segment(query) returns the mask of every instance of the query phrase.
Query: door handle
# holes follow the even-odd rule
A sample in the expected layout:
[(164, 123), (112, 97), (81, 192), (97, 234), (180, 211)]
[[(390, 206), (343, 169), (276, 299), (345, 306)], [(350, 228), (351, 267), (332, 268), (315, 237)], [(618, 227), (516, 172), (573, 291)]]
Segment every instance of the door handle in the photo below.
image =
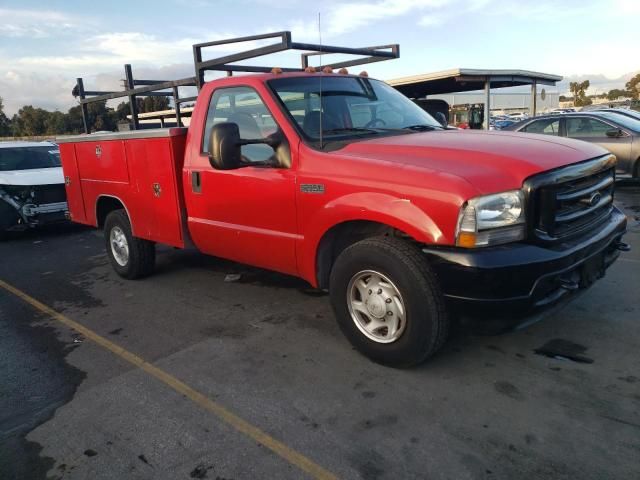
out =
[(201, 175), (199, 171), (192, 171), (191, 175), (191, 179), (192, 191), (195, 193), (201, 193)]

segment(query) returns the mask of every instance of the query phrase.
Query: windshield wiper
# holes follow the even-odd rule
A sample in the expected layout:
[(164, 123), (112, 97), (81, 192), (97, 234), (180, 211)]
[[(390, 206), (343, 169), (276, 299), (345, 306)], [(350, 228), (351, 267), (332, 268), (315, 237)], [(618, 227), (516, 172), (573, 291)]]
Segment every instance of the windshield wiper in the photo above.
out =
[(379, 133), (379, 129), (374, 128), (354, 127), (342, 127), (344, 128), (323, 129), (322, 132), (324, 134), (328, 134), (349, 133), (353, 132), (356, 133)]
[(416, 131), (430, 131), (440, 129), (444, 129), (443, 127), (431, 125), (423, 124), (419, 124), (415, 125), (412, 125), (404, 127), (403, 128), (403, 129)]

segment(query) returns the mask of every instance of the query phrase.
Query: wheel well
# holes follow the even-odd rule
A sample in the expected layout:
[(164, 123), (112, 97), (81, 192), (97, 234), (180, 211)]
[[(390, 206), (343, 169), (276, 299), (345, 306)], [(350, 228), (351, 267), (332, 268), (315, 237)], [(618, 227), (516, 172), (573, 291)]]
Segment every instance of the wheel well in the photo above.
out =
[(105, 221), (108, 214), (115, 210), (124, 209), (126, 210), (124, 206), (120, 200), (114, 197), (103, 196), (98, 199), (96, 210), (96, 219), (98, 227), (103, 227)]
[(377, 236), (397, 236), (407, 238), (411, 238), (407, 234), (385, 224), (369, 221), (349, 221), (334, 226), (325, 233), (319, 244), (316, 255), (316, 276), (319, 288), (323, 289), (328, 287), (331, 270), (335, 260), (341, 252), (351, 245), (366, 238)]

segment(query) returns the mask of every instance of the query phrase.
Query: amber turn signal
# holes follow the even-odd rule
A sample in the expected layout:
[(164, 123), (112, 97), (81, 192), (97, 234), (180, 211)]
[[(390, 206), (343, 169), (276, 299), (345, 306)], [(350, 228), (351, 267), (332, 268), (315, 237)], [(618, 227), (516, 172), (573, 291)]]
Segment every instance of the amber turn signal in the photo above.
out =
[(476, 234), (468, 232), (460, 232), (457, 239), (457, 245), (461, 247), (465, 247), (467, 248), (471, 247), (475, 247), (476, 243)]

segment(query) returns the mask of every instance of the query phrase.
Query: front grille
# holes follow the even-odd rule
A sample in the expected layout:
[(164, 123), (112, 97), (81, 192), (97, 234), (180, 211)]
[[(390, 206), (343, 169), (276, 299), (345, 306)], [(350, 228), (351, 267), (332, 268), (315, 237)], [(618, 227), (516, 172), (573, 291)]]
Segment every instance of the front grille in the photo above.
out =
[(573, 165), (541, 175), (539, 179), (534, 178), (528, 198), (532, 204), (532, 219), (531, 223), (534, 236), (542, 241), (556, 241), (579, 235), (591, 231), (606, 220), (612, 214), (615, 177), (615, 157), (609, 156), (600, 159)]
[(33, 187), (34, 196), (32, 202), (37, 205), (62, 202), (66, 201), (66, 193), (64, 184), (56, 184), (52, 185), (41, 185)]

